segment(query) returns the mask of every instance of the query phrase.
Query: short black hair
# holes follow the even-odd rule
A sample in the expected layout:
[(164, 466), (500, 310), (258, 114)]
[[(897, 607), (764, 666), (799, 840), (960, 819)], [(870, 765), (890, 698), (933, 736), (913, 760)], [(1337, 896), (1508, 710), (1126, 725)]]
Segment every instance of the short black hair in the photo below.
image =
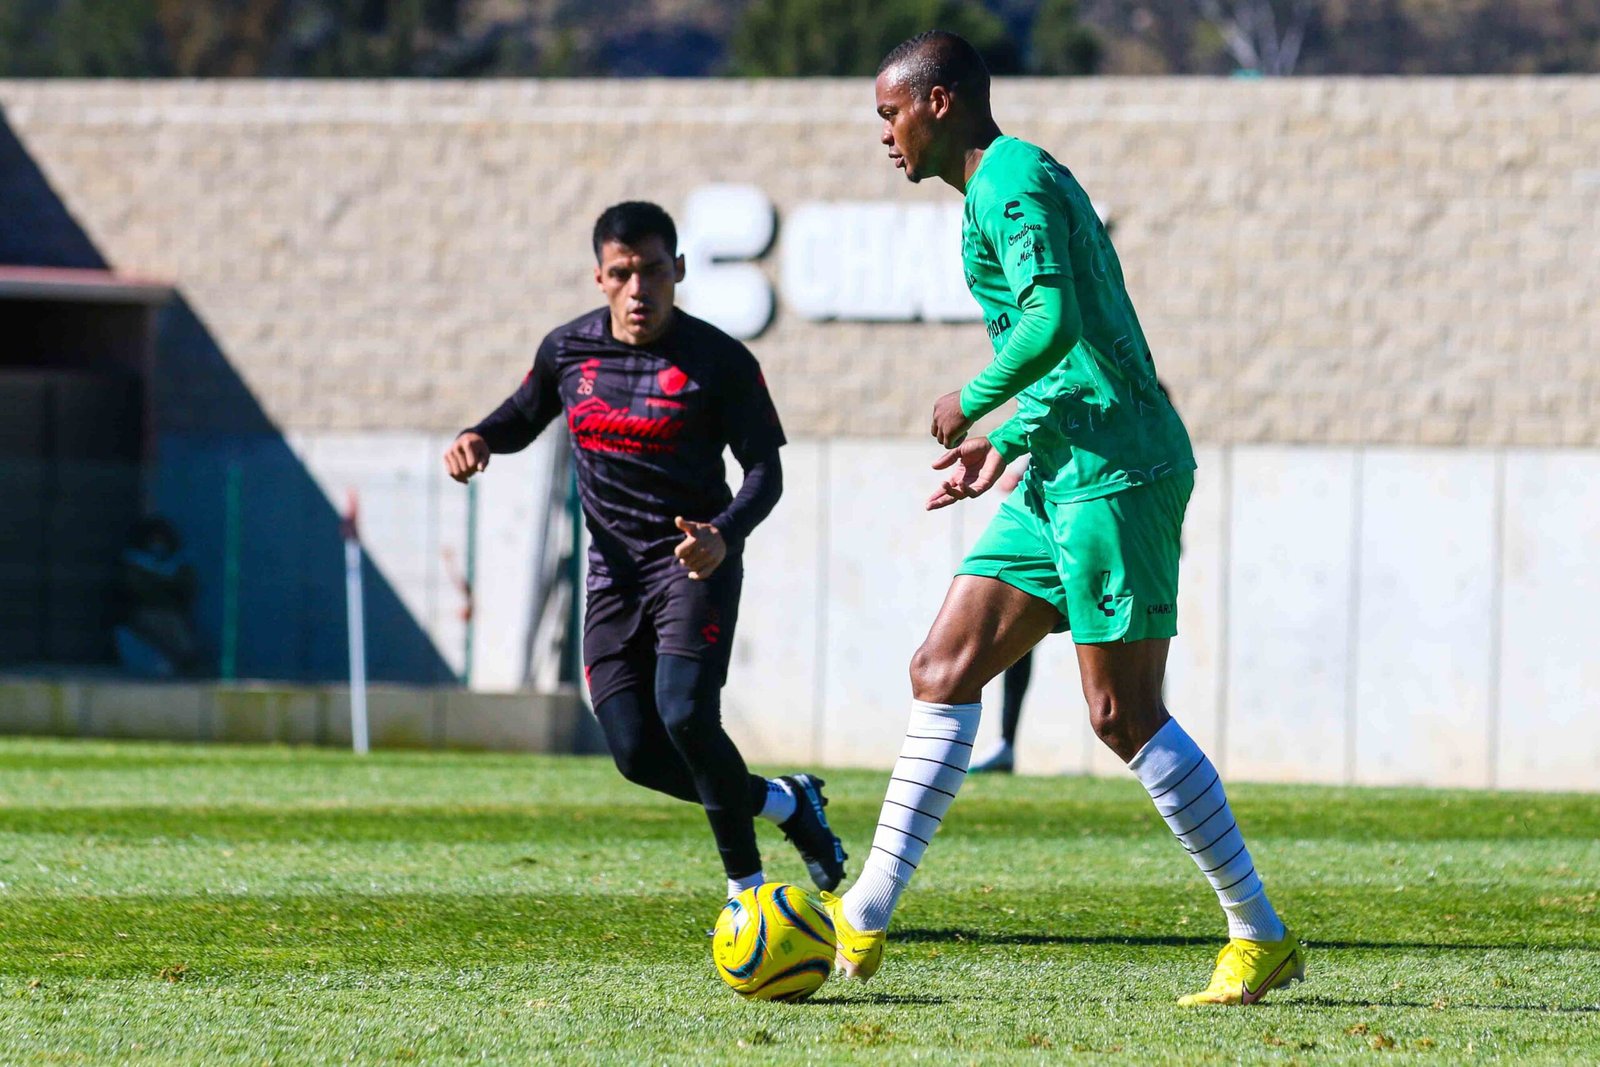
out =
[(926, 99), (933, 86), (942, 86), (984, 111), (988, 111), (990, 92), (990, 72), (980, 53), (968, 40), (952, 32), (932, 29), (909, 38), (888, 53), (878, 68), (879, 75), (895, 67), (901, 72), (901, 82), (919, 99)]
[(671, 256), (677, 255), (677, 232), (673, 220), (665, 210), (655, 203), (643, 201), (628, 201), (609, 206), (598, 218), (593, 228), (592, 243), (596, 260), (600, 259), (603, 245), (608, 242), (615, 242), (633, 248), (652, 236), (661, 238)]

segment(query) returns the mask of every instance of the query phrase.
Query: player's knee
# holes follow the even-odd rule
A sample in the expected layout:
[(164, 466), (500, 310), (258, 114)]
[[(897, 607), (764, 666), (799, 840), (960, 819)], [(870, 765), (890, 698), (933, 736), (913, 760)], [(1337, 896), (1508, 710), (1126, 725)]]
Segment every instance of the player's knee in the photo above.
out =
[(660, 715), (669, 736), (680, 751), (692, 751), (705, 742), (715, 728), (715, 715), (706, 707), (703, 699), (685, 695), (682, 699), (670, 700), (660, 704)]
[(1130, 709), (1125, 701), (1119, 698), (1112, 688), (1085, 684), (1084, 691), (1091, 726), (1098, 738), (1114, 749), (1118, 749), (1128, 732), (1131, 720)]
[(621, 692), (596, 703), (595, 714), (604, 733), (607, 747), (619, 772), (626, 779), (637, 784), (648, 785), (648, 756), (640, 733), (639, 710), (634, 695), (628, 692)]
[(635, 784), (655, 789), (654, 759), (643, 742), (643, 738), (634, 730), (609, 720), (610, 717), (602, 717), (602, 723), (606, 726), (607, 745), (619, 773), (627, 780)]
[(614, 745), (612, 749), (613, 760), (618, 770), (624, 778), (635, 784), (647, 787), (653, 787), (653, 777), (650, 772), (650, 765), (640, 746), (634, 745)]
[(1126, 718), (1120, 707), (1112, 698), (1110, 692), (1085, 690), (1085, 694), (1091, 726), (1098, 738), (1112, 747), (1117, 747), (1112, 743), (1120, 738), (1126, 727)]
[(692, 736), (695, 731), (695, 718), (692, 698), (684, 697), (677, 699), (661, 700), (658, 694), (658, 707), (662, 722), (668, 733), (675, 741)]
[(910, 680), (914, 699), (931, 703), (953, 704), (974, 702), (981, 698), (982, 683), (973, 684), (970, 659), (959, 652), (933, 648), (925, 642), (913, 656), (910, 665)]
[(1086, 687), (1085, 692), (1091, 726), (1099, 740), (1125, 760), (1131, 759), (1153, 734), (1165, 715), (1159, 700), (1153, 702), (1137, 697), (1120, 697), (1110, 689), (1103, 690)]

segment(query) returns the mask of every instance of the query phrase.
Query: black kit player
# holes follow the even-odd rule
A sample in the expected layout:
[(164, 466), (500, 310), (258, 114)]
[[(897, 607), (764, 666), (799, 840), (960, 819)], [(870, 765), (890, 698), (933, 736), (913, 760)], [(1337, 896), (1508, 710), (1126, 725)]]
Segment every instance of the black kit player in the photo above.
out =
[[(458, 436), (444, 456), (449, 475), (462, 483), (487, 468), (492, 454), (520, 451), (560, 414), (566, 419), (591, 546), (582, 652), (593, 705), (619, 771), (637, 784), (704, 806), (723, 862), (729, 897), (764, 880), (753, 819), (773, 820), (798, 849), (817, 887), (831, 890), (843, 879), (845, 854), (825, 819), (821, 780), (805, 773), (769, 780), (753, 774), (722, 726), (720, 703), (739, 606), (743, 543), (781, 497), (783, 431), (758, 364), (742, 343), (674, 306), (675, 288), (686, 272), (672, 218), (655, 203), (625, 202), (606, 209), (592, 231), (596, 282), (607, 304), (547, 334), (523, 383), (491, 415)], [(723, 449), (730, 448), (745, 474), (737, 496), (727, 488)]]

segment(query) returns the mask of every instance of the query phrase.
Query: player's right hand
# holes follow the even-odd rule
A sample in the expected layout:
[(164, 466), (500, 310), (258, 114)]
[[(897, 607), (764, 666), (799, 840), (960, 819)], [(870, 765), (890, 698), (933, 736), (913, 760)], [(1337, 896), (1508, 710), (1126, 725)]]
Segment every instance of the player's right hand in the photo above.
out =
[(979, 496), (995, 484), (1006, 465), (998, 450), (994, 449), (986, 436), (966, 440), (943, 454), (932, 465), (934, 469), (950, 471), (935, 493), (930, 496), (925, 505), (926, 510), (937, 510), (962, 500)]
[(700, 581), (709, 578), (725, 559), (727, 552), (726, 542), (717, 527), (709, 523), (690, 521), (680, 516), (675, 518), (675, 526), (686, 535), (674, 551), (680, 565), (687, 570), (692, 580)]
[(491, 454), (488, 445), (480, 435), (469, 431), (463, 433), (456, 438), (444, 455), (447, 472), (455, 480), (464, 484), (475, 474), (486, 470)]
[(956, 448), (964, 439), (973, 422), (963, 411), (959, 391), (954, 391), (940, 397), (935, 403), (931, 426), (931, 434), (939, 443), (947, 448)]

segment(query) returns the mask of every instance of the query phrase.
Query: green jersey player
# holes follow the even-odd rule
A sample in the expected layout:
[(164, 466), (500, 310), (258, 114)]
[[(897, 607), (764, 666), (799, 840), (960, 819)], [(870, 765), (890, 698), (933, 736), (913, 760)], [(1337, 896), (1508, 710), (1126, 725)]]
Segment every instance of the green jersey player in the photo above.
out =
[[(1180, 998), (1180, 1004), (1249, 1004), (1304, 975), (1304, 951), (1272, 908), (1214, 766), (1163, 705), (1162, 683), (1170, 639), (1176, 634), (1179, 538), (1196, 467), (1186, 429), (1161, 388), (1113, 248), (1085, 193), (1068, 169), (1039, 147), (1001, 133), (990, 112), (988, 72), (974, 48), (955, 34), (934, 31), (905, 41), (885, 58), (876, 81), (876, 104), (890, 158), (913, 182), (937, 176), (965, 196), (962, 251), (967, 283), (982, 309), (995, 357), (974, 379), (935, 402), (931, 433), (947, 450), (932, 466), (948, 473), (926, 505), (938, 509), (988, 491), (1010, 460), (1029, 455), (1029, 470), (968, 555), (911, 667), (913, 709), (868, 860), (858, 881), (843, 898), (824, 895), (838, 932), (838, 964), (852, 977), (868, 978), (878, 969), (891, 913), (966, 775), (984, 685), (1053, 631), (1072, 631), (1093, 730), (1137, 775), (1168, 825), (1217, 893), (1230, 932), (1207, 989)], [(987, 437), (966, 438), (972, 423), (1015, 396), (1016, 414)]]

